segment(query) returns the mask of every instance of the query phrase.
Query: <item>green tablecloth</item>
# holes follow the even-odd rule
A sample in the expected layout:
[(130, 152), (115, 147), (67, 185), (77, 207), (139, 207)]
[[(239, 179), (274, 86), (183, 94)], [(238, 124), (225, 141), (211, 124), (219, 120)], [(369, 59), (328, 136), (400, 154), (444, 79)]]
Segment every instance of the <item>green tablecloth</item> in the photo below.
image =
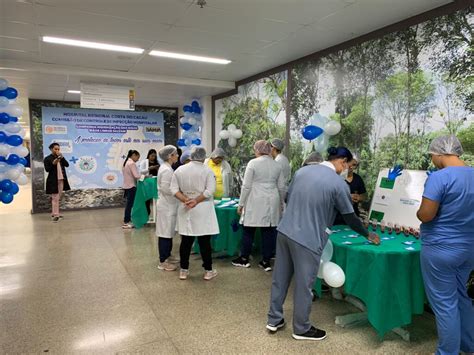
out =
[(145, 203), (147, 200), (154, 199), (158, 199), (157, 181), (157, 177), (150, 177), (145, 179), (142, 181), (137, 181), (137, 186), (135, 198), (132, 210), (132, 222), (136, 228), (141, 228), (148, 222), (149, 218)]
[[(330, 238), (334, 246), (334, 252), (332, 260), (344, 270), (346, 277), (344, 288), (346, 293), (358, 297), (366, 304), (369, 322), (376, 330), (379, 336), (383, 336), (387, 332), (394, 328), (410, 324), (413, 314), (422, 314), (424, 309), (425, 296), (420, 265), (420, 241), (410, 236), (382, 233), (378, 229), (377, 233), (381, 236), (381, 246), (366, 244), (367, 240), (361, 236), (354, 238), (348, 236), (357, 234), (345, 226), (333, 226), (333, 233)], [(408, 241), (415, 242), (410, 246), (402, 243)], [(414, 250), (405, 250), (411, 246)], [(353, 243), (348, 245), (347, 241)]]

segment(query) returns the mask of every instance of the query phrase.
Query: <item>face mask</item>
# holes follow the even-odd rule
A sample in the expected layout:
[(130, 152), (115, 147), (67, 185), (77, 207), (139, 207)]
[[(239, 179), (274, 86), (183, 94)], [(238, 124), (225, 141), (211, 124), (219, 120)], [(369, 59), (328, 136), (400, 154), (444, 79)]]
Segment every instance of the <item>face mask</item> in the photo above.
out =
[(348, 169), (344, 169), (340, 174), (340, 176), (344, 179), (346, 179), (348, 176)]

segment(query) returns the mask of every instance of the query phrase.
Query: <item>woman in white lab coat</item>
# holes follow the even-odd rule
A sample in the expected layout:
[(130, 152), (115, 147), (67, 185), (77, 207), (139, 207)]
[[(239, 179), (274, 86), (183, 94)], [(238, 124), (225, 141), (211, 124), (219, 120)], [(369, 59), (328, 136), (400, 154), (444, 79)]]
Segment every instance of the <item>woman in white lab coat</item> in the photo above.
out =
[(203, 262), (203, 266), (205, 271), (204, 280), (210, 280), (217, 276), (217, 272), (212, 267), (211, 235), (219, 234), (219, 230), (217, 218), (214, 207), (213, 198), (216, 186), (215, 177), (211, 169), (204, 164), (206, 153), (205, 149), (200, 147), (193, 147), (189, 156), (191, 161), (187, 164), (179, 167), (174, 173), (171, 186), (171, 193), (182, 203), (179, 203), (177, 218), (177, 230), (181, 236), (180, 255), (180, 279), (184, 280), (187, 279), (189, 272), (189, 258), (195, 237), (197, 237)]
[(263, 260), (258, 264), (266, 271), (271, 271), (270, 261), (276, 242), (276, 228), (280, 220), (282, 210), (286, 192), (284, 178), (280, 164), (274, 161), (271, 155), (271, 144), (263, 140), (255, 142), (254, 149), (256, 157), (249, 162), (246, 169), (243, 182), (238, 210), (238, 213), (242, 215), (242, 219), (244, 228), (240, 257), (232, 261), (233, 266), (246, 267), (250, 267), (249, 258), (251, 251), (255, 232), (257, 227), (261, 227), (262, 237), (262, 252)]
[(232, 170), (230, 165), (225, 159), (226, 155), (224, 150), (221, 148), (217, 148), (211, 153), (210, 158), (206, 159), (204, 164), (208, 166), (213, 171), (216, 178), (216, 191), (214, 194), (214, 199), (220, 199), (223, 197), (231, 197)]
[(170, 188), (174, 171), (171, 166), (178, 160), (177, 148), (171, 145), (167, 145), (159, 150), (159, 156), (165, 162), (159, 167), (157, 178), (157, 184), (159, 193), (159, 197), (156, 208), (156, 235), (158, 238), (158, 243), (160, 262), (157, 269), (168, 271), (174, 271), (178, 267), (169, 261), (171, 255), (172, 245), (172, 239), (175, 234), (178, 202)]

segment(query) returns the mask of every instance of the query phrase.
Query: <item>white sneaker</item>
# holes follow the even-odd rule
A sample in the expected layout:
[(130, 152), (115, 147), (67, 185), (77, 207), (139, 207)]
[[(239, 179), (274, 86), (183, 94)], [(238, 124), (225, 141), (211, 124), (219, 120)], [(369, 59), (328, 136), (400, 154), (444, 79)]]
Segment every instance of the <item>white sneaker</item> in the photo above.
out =
[(217, 276), (217, 272), (216, 270), (213, 270), (209, 271), (205, 271), (204, 278), (203, 276), (204, 280), (208, 281), (216, 277)]
[(122, 229), (132, 229), (135, 227), (130, 223), (125, 223), (122, 225)]
[(177, 264), (181, 261), (180, 260), (171, 256), (165, 261), (172, 264)]
[(175, 271), (177, 268), (177, 266), (169, 263), (165, 261), (165, 262), (159, 264), (157, 268), (160, 270), (169, 271)]
[(180, 269), (179, 278), (181, 280), (186, 280), (189, 274), (189, 270), (184, 269)]

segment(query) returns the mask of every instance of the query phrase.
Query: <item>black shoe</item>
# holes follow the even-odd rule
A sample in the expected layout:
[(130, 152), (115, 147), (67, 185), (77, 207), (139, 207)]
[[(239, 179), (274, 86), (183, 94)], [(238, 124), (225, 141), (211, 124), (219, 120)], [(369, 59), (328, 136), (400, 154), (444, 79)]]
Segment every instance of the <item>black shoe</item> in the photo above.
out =
[(293, 333), (292, 337), (297, 340), (322, 340), (326, 338), (326, 332), (323, 330), (318, 329), (313, 326), (311, 326), (310, 330), (303, 334), (298, 335)]
[(276, 332), (278, 329), (283, 328), (286, 324), (284, 319), (280, 319), (282, 320), (277, 324), (276, 325), (268, 324), (266, 326), (267, 329), (272, 332)]
[(233, 260), (232, 261), (232, 265), (234, 266), (248, 268), (251, 266), (248, 259), (242, 258), (243, 257), (239, 257)]
[(259, 267), (263, 268), (265, 272), (268, 272), (272, 270), (272, 268), (270, 264), (270, 262), (266, 262), (262, 260), (263, 261), (260, 261), (258, 265), (259, 265)]

